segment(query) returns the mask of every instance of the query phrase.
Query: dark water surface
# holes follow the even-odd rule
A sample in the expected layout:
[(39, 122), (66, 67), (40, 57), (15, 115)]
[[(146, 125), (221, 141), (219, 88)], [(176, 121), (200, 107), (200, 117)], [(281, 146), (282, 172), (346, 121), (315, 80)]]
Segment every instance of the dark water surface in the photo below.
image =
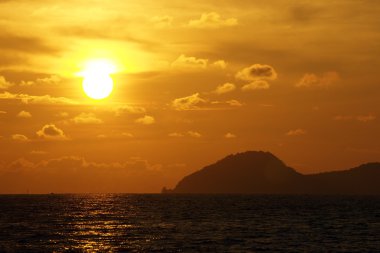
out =
[(89, 195), (0, 195), (0, 252), (170, 252), (274, 252), (278, 251), (323, 252), (343, 251), (348, 252), (380, 252), (380, 197), (298, 196), (219, 195), (156, 195), (93, 194)]

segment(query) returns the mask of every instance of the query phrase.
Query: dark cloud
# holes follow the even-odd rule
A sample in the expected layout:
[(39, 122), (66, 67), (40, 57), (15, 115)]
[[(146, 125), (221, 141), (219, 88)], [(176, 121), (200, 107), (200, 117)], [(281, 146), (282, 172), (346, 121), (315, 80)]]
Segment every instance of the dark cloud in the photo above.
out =
[(52, 54), (57, 54), (60, 50), (49, 45), (41, 39), (37, 37), (33, 37), (16, 35), (7, 33), (0, 34), (0, 46), (1, 50), (8, 50), (27, 53), (35, 53)]
[(312, 21), (312, 20), (317, 18), (322, 14), (323, 10), (321, 7), (317, 7), (310, 4), (299, 4), (289, 8), (291, 19), (297, 22), (303, 23)]
[(243, 69), (236, 74), (236, 78), (243, 80), (249, 81), (260, 80), (274, 80), (277, 78), (277, 74), (273, 67), (268, 65), (259, 64), (255, 64)]
[[(18, 55), (11, 54), (4, 52), (0, 52), (0, 67), (16, 66), (20, 64), (24, 64), (27, 63), (27, 59)], [(1, 41), (0, 43), (1, 45)]]
[(284, 62), (289, 63), (289, 61), (300, 61), (304, 59), (304, 56), (299, 54), (300, 53), (293, 49), (287, 49), (281, 46), (274, 47), (263, 42), (259, 42), (254, 38), (250, 39), (248, 34), (244, 37), (246, 41), (219, 41), (208, 51), (198, 51), (192, 52), (192, 54), (202, 55), (203, 57), (212, 58), (223, 58), (228, 62), (232, 64), (248, 64), (252, 63), (252, 59), (255, 59), (256, 62), (267, 62), (269, 58), (274, 63)]
[(38, 136), (47, 140), (66, 140), (68, 139), (64, 132), (53, 124), (48, 124), (44, 126), (43, 125), (42, 129), (36, 132)]
[(75, 156), (65, 156), (57, 158), (42, 160), (38, 162), (34, 162), (21, 158), (3, 166), (0, 163), (0, 192), (23, 192), (26, 184), (35, 192), (94, 192), (136, 192), (159, 191), (164, 183), (165, 175), (163, 171), (163, 164), (152, 163), (145, 159), (137, 157), (133, 157), (123, 162), (116, 162), (100, 163), (87, 160), (83, 157)]
[(109, 27), (104, 27), (104, 25), (98, 25), (97, 28), (92, 27), (80, 26), (71, 26), (57, 27), (56, 30), (59, 34), (66, 36), (80, 37), (82, 38), (93, 39), (114, 40), (118, 40), (136, 44), (146, 49), (151, 49), (159, 45), (159, 44), (153, 41), (139, 38), (131, 35), (127, 32), (123, 30), (117, 29), (115, 28), (113, 29)]

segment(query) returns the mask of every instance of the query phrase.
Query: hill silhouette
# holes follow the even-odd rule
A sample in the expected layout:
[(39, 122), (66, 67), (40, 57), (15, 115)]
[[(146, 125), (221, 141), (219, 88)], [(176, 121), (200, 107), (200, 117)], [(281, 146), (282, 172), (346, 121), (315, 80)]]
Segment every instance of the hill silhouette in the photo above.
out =
[(279, 159), (269, 152), (257, 151), (250, 151), (242, 153), (238, 153), (234, 155), (230, 155), (219, 161), (187, 176), (182, 179), (173, 190), (163, 189), (163, 193), (232, 193), (257, 194), (380, 194), (380, 163), (368, 163), (355, 168), (343, 171), (321, 173), (319, 174), (304, 175), (289, 167)]

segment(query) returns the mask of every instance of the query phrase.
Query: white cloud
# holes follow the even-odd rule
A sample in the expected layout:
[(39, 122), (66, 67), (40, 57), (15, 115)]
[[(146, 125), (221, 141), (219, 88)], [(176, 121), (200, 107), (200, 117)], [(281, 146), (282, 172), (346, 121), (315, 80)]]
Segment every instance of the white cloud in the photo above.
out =
[(180, 137), (184, 137), (184, 135), (182, 133), (174, 132), (173, 133), (169, 133), (168, 136), (171, 137), (178, 137), (176, 138)]
[(258, 90), (269, 89), (270, 87), (269, 83), (267, 81), (263, 80), (256, 80), (252, 82), (243, 86), (241, 89), (243, 90), (241, 91), (247, 91)]
[(3, 90), (7, 89), (12, 86), (13, 86), (13, 84), (7, 81), (4, 76), (0, 76), (0, 89), (4, 89)]
[(221, 18), (220, 14), (219, 14), (215, 12), (210, 12), (208, 13), (203, 13), (199, 19), (190, 20), (188, 24), (189, 27), (196, 28), (211, 28), (228, 27), (235, 26), (238, 24), (238, 20), (235, 18), (229, 18), (225, 19)]
[(367, 114), (369, 115), (359, 115), (355, 116), (351, 115), (338, 115), (334, 117), (334, 120), (341, 121), (345, 121), (356, 120), (364, 123), (376, 120), (377, 117), (376, 116), (372, 114)]
[(46, 151), (38, 150), (32, 150), (30, 153), (30, 154), (35, 155), (44, 155), (48, 153)]
[(231, 106), (236, 107), (240, 107), (244, 105), (239, 101), (234, 99), (231, 100), (229, 100), (225, 102)]
[(340, 77), (338, 73), (334, 71), (329, 71), (331, 72), (326, 72), (322, 74), (319, 76), (313, 73), (306, 73), (295, 85), (295, 87), (307, 87), (305, 88), (312, 87), (327, 87), (332, 85), (340, 80)]
[(208, 59), (202, 59), (190, 56), (190, 57), (187, 56), (183, 54), (181, 54), (171, 65), (176, 68), (191, 69), (203, 69), (207, 68), (208, 63)]
[(195, 131), (188, 131), (187, 134), (192, 137), (197, 138), (203, 137), (202, 136), (199, 132)]
[(69, 113), (65, 112), (61, 112), (55, 115), (59, 117), (65, 118), (69, 116)]
[(2, 92), (4, 93), (0, 93), (0, 99), (9, 100), (20, 100), (22, 103), (27, 104), (77, 104), (76, 102), (68, 98), (62, 97), (53, 97), (49, 95), (37, 96), (25, 94), (17, 94), (6, 92)]
[(78, 115), (70, 120), (72, 122), (76, 124), (100, 124), (104, 122), (101, 119), (97, 118), (95, 114), (93, 113), (82, 113)]
[(24, 135), (20, 134), (14, 134), (11, 136), (12, 140), (20, 142), (26, 142), (30, 141), (30, 139)]
[(131, 133), (124, 132), (120, 134), (122, 135), (120, 136), (128, 138), (132, 138), (135, 136)]
[(185, 54), (181, 54), (178, 58), (171, 63), (171, 67), (175, 69), (178, 69), (186, 71), (196, 71), (214, 68), (215, 69), (226, 69), (227, 65), (227, 64), (224, 60), (220, 59), (210, 63), (210, 59), (199, 58), (192, 56), (186, 56)]
[(227, 63), (223, 60), (218, 60), (214, 62), (213, 61), (212, 65), (219, 68), (224, 69), (226, 69), (227, 65)]
[(356, 117), (357, 120), (363, 122), (368, 122), (372, 121), (376, 119), (376, 116), (375, 116), (371, 114), (367, 115), (360, 115)]
[(150, 125), (155, 123), (155, 118), (151, 116), (147, 115), (146, 115), (142, 117), (135, 120), (137, 121), (134, 122), (139, 123), (145, 125)]
[(304, 135), (308, 132), (306, 130), (299, 128), (300, 129), (291, 130), (286, 133), (287, 136), (297, 136)]
[(174, 109), (177, 110), (195, 110), (199, 109), (199, 106), (207, 102), (206, 101), (206, 100), (201, 98), (199, 94), (200, 93), (193, 93), (195, 94), (186, 97), (178, 98), (173, 100), (171, 104)]
[(155, 27), (160, 28), (165, 28), (170, 27), (172, 26), (173, 18), (173, 17), (166, 15), (162, 16), (155, 16), (151, 18), (151, 21), (154, 23)]
[(236, 138), (236, 135), (231, 133), (226, 133), (224, 136), (225, 138), (230, 139), (232, 138)]
[(59, 76), (55, 75), (51, 75), (51, 76), (43, 78), (39, 78), (33, 81), (22, 81), (20, 84), (20, 86), (24, 86), (41, 85), (53, 85), (57, 84), (61, 82), (61, 78)]
[(20, 111), (17, 115), (17, 117), (22, 118), (31, 118), (32, 116), (33, 115), (29, 112), (25, 111)]
[(146, 112), (146, 110), (144, 107), (131, 105), (120, 105), (122, 106), (117, 106), (117, 107), (113, 109), (115, 113), (116, 116), (120, 116), (124, 114), (142, 114)]
[(230, 83), (225, 83), (221, 85), (220, 85), (216, 88), (215, 93), (220, 95), (221, 94), (229, 93), (230, 92), (236, 89), (236, 86), (234, 84)]
[(185, 135), (190, 136), (188, 137), (199, 138), (203, 136), (199, 133), (200, 132), (189, 130), (191, 131), (184, 132), (186, 133), (177, 132), (173, 132), (168, 134), (169, 137), (180, 138), (185, 137)]

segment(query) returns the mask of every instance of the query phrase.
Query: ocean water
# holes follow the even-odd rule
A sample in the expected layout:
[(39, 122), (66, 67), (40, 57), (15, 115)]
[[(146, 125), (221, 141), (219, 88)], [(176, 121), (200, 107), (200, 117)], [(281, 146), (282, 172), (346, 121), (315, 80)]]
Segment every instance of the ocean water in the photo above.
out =
[(261, 195), (157, 195), (97, 194), (87, 195), (0, 195), (0, 252), (280, 252), (380, 252), (380, 197), (340, 196), (283, 196)]

